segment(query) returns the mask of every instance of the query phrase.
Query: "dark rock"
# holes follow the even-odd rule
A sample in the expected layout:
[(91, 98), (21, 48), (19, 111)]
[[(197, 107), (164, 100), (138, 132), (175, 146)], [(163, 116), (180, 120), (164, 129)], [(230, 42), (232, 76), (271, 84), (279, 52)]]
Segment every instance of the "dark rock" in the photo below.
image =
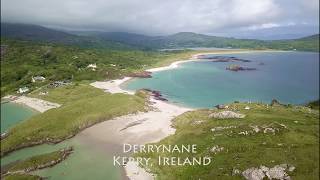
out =
[(281, 105), (281, 103), (276, 99), (272, 99), (270, 106), (271, 105), (272, 106), (277, 105)]
[(244, 67), (237, 65), (231, 65), (227, 67), (226, 70), (235, 71), (235, 72), (239, 71), (243, 71), (256, 70), (256, 68)]
[(153, 73), (151, 72), (145, 71), (141, 71), (143, 72), (132, 73), (127, 76), (131, 77), (146, 78), (152, 78), (151, 74)]
[(215, 107), (218, 109), (226, 109), (227, 107), (226, 106), (221, 104), (222, 105), (216, 105)]
[(208, 59), (213, 60), (210, 62), (250, 62), (252, 61), (238, 58), (232, 56), (228, 57), (230, 56), (210, 56), (200, 55), (196, 57), (199, 59)]
[(153, 90), (149, 89), (142, 89), (145, 91), (149, 92), (152, 97), (156, 100), (165, 101), (169, 101), (167, 99), (163, 97), (160, 91)]

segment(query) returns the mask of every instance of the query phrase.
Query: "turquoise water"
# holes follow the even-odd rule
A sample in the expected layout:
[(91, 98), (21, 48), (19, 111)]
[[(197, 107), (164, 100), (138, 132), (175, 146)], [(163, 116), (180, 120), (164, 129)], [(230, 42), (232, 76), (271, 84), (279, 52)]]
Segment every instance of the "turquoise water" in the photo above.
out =
[[(147, 79), (135, 79), (123, 85), (125, 89), (134, 90), (144, 88), (148, 88), (161, 91), (162, 93), (170, 102), (190, 107), (200, 108), (211, 107), (217, 104), (230, 103), (234, 101), (247, 101), (264, 102), (269, 103), (274, 97), (284, 103), (302, 104), (319, 98), (319, 53), (297, 52), (268, 52), (266, 53), (247, 53), (223, 55), (221, 56), (232, 56), (253, 61), (248, 63), (232, 62), (211, 62), (207, 60), (203, 60), (181, 64), (180, 68), (153, 73), (153, 78)], [(237, 64), (249, 67), (256, 67), (257, 71), (245, 71), (235, 72), (224, 70), (229, 64)], [(265, 65), (259, 65), (262, 61)]]
[(2, 133), (13, 126), (14, 125), (19, 122), (25, 120), (29, 118), (37, 112), (27, 107), (23, 106), (13, 103), (2, 103), (1, 106), (1, 133)]

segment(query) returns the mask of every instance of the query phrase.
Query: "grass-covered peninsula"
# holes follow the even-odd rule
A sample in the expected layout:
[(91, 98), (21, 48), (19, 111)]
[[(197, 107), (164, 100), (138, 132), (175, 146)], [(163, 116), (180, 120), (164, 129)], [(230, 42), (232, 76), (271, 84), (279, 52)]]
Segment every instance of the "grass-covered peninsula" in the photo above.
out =
[[(45, 98), (62, 104), (61, 108), (52, 109), (41, 114), (36, 115), (29, 119), (18, 124), (8, 131), (8, 135), (5, 139), (1, 140), (1, 156), (20, 148), (46, 143), (57, 143), (73, 136), (80, 131), (94, 124), (119, 116), (146, 110), (146, 97), (140, 96), (121, 94), (110, 94), (86, 84), (77, 84), (58, 88), (49, 91), (49, 95)], [(61, 99), (62, 95), (64, 98)]]
[[(259, 168), (264, 166), (270, 169), (274, 167), (287, 166), (284, 172), (293, 179), (318, 179), (319, 175), (319, 109), (313, 110), (307, 107), (299, 106), (291, 106), (277, 105), (271, 106), (266, 104), (246, 103), (231, 103), (228, 108), (223, 110), (211, 109), (205, 109), (188, 112), (173, 119), (173, 125), (177, 130), (175, 134), (168, 137), (155, 144), (158, 145), (172, 145), (193, 144), (197, 144), (197, 153), (140, 153), (135, 156), (151, 158), (153, 163), (147, 167), (151, 173), (155, 174), (156, 179), (211, 179), (214, 177), (221, 179), (243, 179), (243, 172), (248, 169), (253, 168)], [(193, 166), (165, 165), (158, 165), (158, 156), (167, 157), (176, 157), (175, 164), (177, 163), (177, 158), (185, 159), (195, 157), (213, 157), (212, 162), (207, 166), (197, 165)], [(244, 118), (218, 117), (213, 114), (226, 111), (231, 111), (245, 115)]]
[[(14, 162), (8, 165), (1, 169), (1, 177), (3, 177), (6, 179), (11, 179), (9, 178), (16, 179), (20, 177), (18, 176), (28, 176), (30, 172), (41, 169), (51, 167), (59, 163), (67, 158), (72, 152), (72, 147), (68, 147), (70, 148), (63, 149), (56, 151), (39, 155), (31, 157), (21, 161)], [(34, 176), (29, 177), (32, 178), (38, 178), (40, 177)], [(17, 176), (19, 177), (14, 177)]]

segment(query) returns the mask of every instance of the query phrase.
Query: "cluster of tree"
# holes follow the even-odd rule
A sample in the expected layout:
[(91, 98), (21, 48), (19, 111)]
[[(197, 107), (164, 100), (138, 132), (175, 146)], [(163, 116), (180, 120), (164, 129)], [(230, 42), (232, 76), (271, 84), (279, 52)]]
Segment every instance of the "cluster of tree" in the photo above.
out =
[[(9, 92), (16, 91), (19, 87), (26, 86), (30, 88), (43, 85), (49, 82), (60, 80), (71, 80), (75, 81), (88, 80), (97, 80), (118, 78), (127, 74), (140, 70), (144, 67), (147, 67), (176, 52), (169, 52), (130, 50), (118, 50), (94, 48), (86, 48), (74, 46), (49, 43), (45, 43), (25, 41), (16, 40), (1, 38), (1, 44), (6, 46), (6, 50), (1, 59), (1, 94), (2, 96)], [(32, 83), (31, 78), (35, 76), (42, 76), (46, 78), (45, 82), (40, 82)], [(97, 68), (96, 69), (88, 68), (88, 64), (96, 64)]]

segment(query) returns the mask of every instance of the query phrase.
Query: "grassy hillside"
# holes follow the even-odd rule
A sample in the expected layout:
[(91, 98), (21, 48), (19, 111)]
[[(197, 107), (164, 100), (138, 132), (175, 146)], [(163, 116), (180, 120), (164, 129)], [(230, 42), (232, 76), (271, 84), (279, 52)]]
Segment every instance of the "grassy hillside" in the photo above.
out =
[(296, 50), (303, 51), (319, 51), (319, 35), (315, 35), (299, 39), (285, 40), (276, 40), (272, 41), (249, 39), (241, 39), (204, 35), (191, 32), (182, 32), (166, 36), (149, 36), (138, 34), (123, 32), (101, 32), (83, 31), (79, 32), (75, 31), (68, 33), (39, 26), (24, 24), (17, 24), (1, 23), (1, 37), (12, 38), (22, 40), (24, 40), (57, 43), (68, 45), (74, 45), (82, 47), (93, 48), (125, 49), (156, 50), (166, 48), (177, 48), (200, 47), (232, 48), (266, 49)]
[[(287, 164), (296, 168), (292, 171), (286, 171), (292, 179), (319, 179), (319, 111), (297, 106), (268, 106), (265, 104), (250, 104), (236, 103), (231, 105), (227, 109), (247, 115), (242, 119), (223, 119), (211, 118), (210, 114), (223, 110), (211, 110), (207, 109), (188, 112), (174, 119), (174, 126), (177, 130), (175, 134), (168, 137), (156, 144), (172, 145), (191, 144), (197, 144), (197, 153), (148, 153), (136, 154), (136, 156), (148, 157), (152, 158), (153, 165), (148, 167), (152, 173), (156, 174), (157, 179), (161, 180), (174, 179), (197, 179), (208, 180), (214, 177), (219, 177), (219, 179), (244, 179), (240, 173), (251, 167), (258, 167), (262, 165), (270, 168), (282, 164)], [(191, 157), (213, 157), (213, 162), (207, 166), (198, 165), (192, 166), (164, 166), (158, 165), (157, 156), (168, 157), (178, 157), (182, 158)], [(245, 106), (249, 106), (251, 110), (245, 110)], [(238, 169), (238, 173), (234, 172)]]
[(319, 35), (315, 35), (304, 38), (291, 40), (278, 40), (272, 41), (249, 39), (241, 39), (211, 36), (189, 32), (183, 32), (167, 36), (155, 36), (155, 37), (136, 34), (125, 33), (117, 32), (97, 32), (90, 35), (93, 37), (98, 37), (102, 39), (109, 40), (145, 48), (146, 49), (176, 48), (206, 47), (227, 48), (236, 48), (259, 49), (271, 49), (292, 50), (296, 49), (302, 51), (319, 51)]
[(283, 40), (269, 41), (267, 46), (270, 48), (277, 49), (288, 50), (292, 50), (294, 49), (302, 51), (310, 51), (319, 52), (319, 34), (315, 35), (314, 35), (299, 39), (291, 40)]
[(114, 42), (93, 37), (84, 36), (80, 36), (68, 33), (61, 31), (48, 28), (36, 25), (24, 24), (1, 23), (1, 38), (8, 38), (12, 39), (28, 41), (41, 42), (54, 43), (64, 45), (72, 45), (81, 47), (92, 48), (98, 48), (119, 49), (138, 49), (134, 47), (124, 44), (118, 42)]

